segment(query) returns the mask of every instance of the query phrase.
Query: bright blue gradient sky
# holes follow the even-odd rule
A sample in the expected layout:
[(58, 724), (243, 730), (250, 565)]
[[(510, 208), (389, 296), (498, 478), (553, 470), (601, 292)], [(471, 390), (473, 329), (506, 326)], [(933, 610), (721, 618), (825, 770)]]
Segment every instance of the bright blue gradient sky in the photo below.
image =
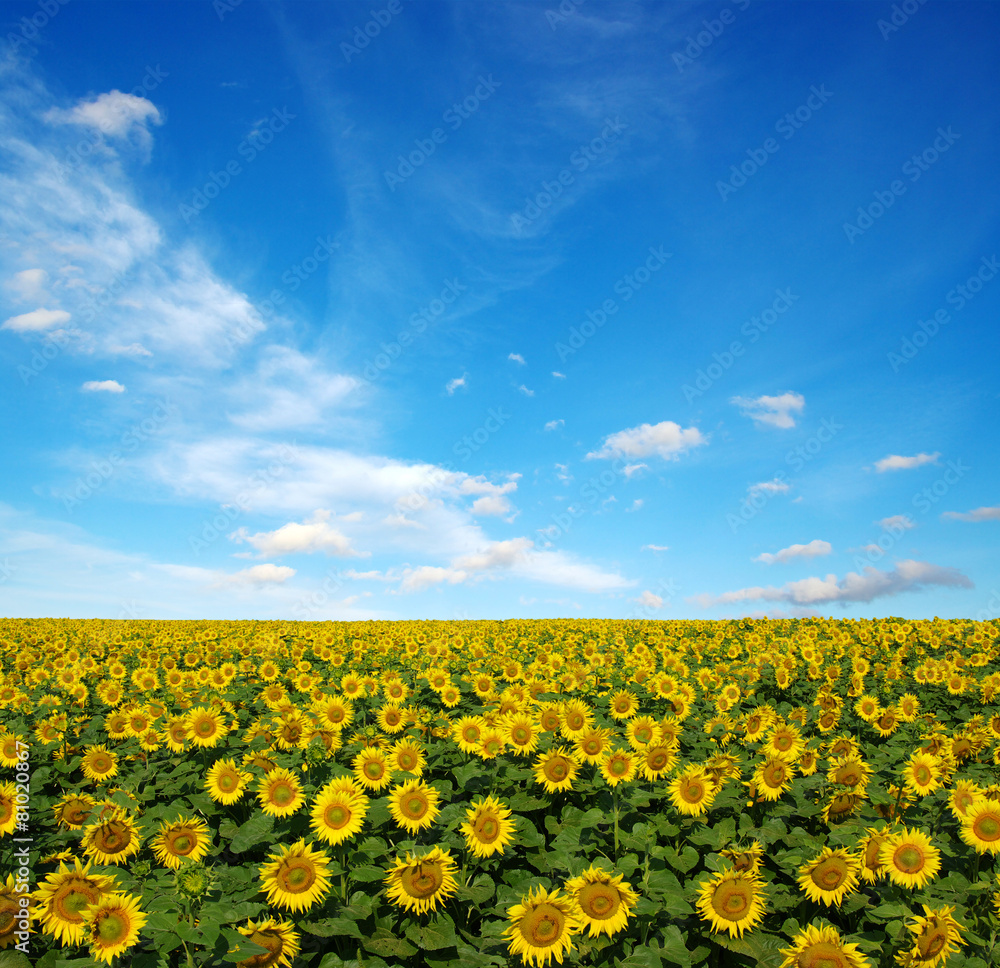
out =
[(905, 20), (889, 3), (454, 3), (52, 3), (0, 7), (0, 341), (4, 470), (0, 485), (0, 614), (19, 616), (346, 618), (861, 616), (1000, 616), (998, 393), (1000, 8), (988, 3), (908, 1)]

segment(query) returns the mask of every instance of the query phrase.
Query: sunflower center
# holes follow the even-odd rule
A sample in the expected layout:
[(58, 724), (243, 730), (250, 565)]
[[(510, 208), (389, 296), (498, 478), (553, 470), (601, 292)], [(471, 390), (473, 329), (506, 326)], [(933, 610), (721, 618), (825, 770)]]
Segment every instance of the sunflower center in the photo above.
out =
[(79, 827), (90, 813), (89, 805), (77, 802), (74, 802), (67, 805), (63, 811), (63, 817), (69, 823)]
[(647, 765), (651, 771), (661, 771), (666, 767), (668, 760), (667, 754), (662, 750), (656, 750), (648, 755), (647, 760)]
[(531, 736), (530, 731), (524, 727), (516, 727), (511, 733), (511, 740), (517, 745), (524, 745), (530, 742)]
[(611, 775), (616, 776), (622, 776), (627, 773), (628, 765), (626, 760), (621, 757), (615, 757), (608, 761), (608, 770)]
[(930, 960), (940, 954), (949, 942), (949, 934), (947, 929), (932, 923), (927, 926), (924, 934), (918, 938), (916, 944), (922, 960)]
[(827, 891), (834, 891), (843, 883), (847, 876), (847, 870), (843, 867), (842, 862), (835, 861), (822, 863), (812, 873), (812, 879), (818, 886)]
[(412, 819), (420, 819), (426, 814), (429, 808), (429, 803), (421, 794), (415, 793), (408, 798), (403, 805), (403, 812)]
[(291, 893), (302, 893), (308, 891), (316, 880), (316, 872), (312, 865), (302, 859), (286, 863), (278, 873), (277, 878), (286, 892)]
[(182, 831), (173, 835), (168, 844), (168, 848), (172, 853), (185, 856), (194, 850), (197, 842), (196, 838), (190, 831)]
[(546, 766), (545, 774), (550, 780), (558, 782), (565, 780), (569, 772), (568, 765), (564, 759), (557, 758), (550, 761)]
[(984, 814), (976, 819), (972, 826), (972, 830), (977, 838), (984, 841), (997, 841), (1000, 837), (1000, 817), (996, 814)]
[(613, 917), (617, 912), (620, 905), (620, 896), (616, 890), (608, 885), (600, 884), (588, 884), (580, 892), (577, 899), (581, 908), (588, 917), (595, 920), (605, 920)]
[(296, 791), (288, 781), (280, 781), (273, 786), (269, 792), (269, 800), (281, 807), (286, 807), (295, 799)]
[(238, 779), (234, 773), (220, 773), (217, 781), (219, 787), (222, 791), (227, 793), (235, 791), (238, 786)]
[(439, 864), (435, 863), (420, 863), (416, 867), (403, 871), (401, 875), (401, 883), (406, 893), (411, 897), (421, 899), (434, 895), (440, 888), (444, 881), (444, 875)]
[(96, 755), (91, 762), (91, 767), (94, 772), (101, 773), (109, 771), (112, 765), (109, 757), (101, 755)]
[(130, 922), (123, 912), (110, 911), (100, 916), (97, 926), (97, 933), (101, 941), (107, 944), (115, 944), (120, 942), (129, 934)]
[(76, 923), (82, 923), (82, 912), (87, 906), (96, 902), (100, 896), (101, 891), (89, 883), (74, 880), (59, 890), (52, 898), (51, 907), (60, 920)]
[(925, 861), (923, 853), (917, 846), (910, 844), (906, 844), (899, 847), (894, 854), (893, 859), (895, 866), (900, 870), (909, 874), (915, 873), (923, 869)]
[(689, 803), (699, 803), (705, 796), (705, 786), (703, 782), (696, 780), (690, 780), (681, 786), (680, 791), (682, 799)]
[(830, 942), (822, 941), (810, 945), (798, 955), (796, 963), (797, 968), (850, 968), (851, 963), (848, 959), (847, 952), (838, 944)]
[(635, 732), (635, 737), (640, 743), (647, 744), (652, 740), (652, 730), (647, 726), (639, 727)]
[(103, 852), (107, 854), (113, 854), (121, 851), (128, 847), (132, 839), (131, 831), (127, 827), (113, 822), (102, 827), (95, 838), (95, 845)]
[(536, 947), (548, 947), (558, 942), (562, 937), (565, 924), (565, 917), (559, 909), (550, 904), (542, 904), (528, 915), (521, 920), (520, 927), (521, 933), (529, 943)]
[(932, 780), (932, 775), (930, 769), (924, 764), (918, 766), (914, 772), (914, 778), (919, 786), (927, 786)]
[(723, 919), (734, 921), (740, 920), (749, 908), (752, 900), (745, 885), (730, 883), (722, 883), (713, 894), (711, 902), (713, 910)]
[(495, 841), (500, 833), (500, 826), (497, 818), (489, 814), (478, 819), (474, 828), (479, 841), (485, 843), (491, 843)]
[(365, 776), (372, 780), (380, 780), (384, 773), (384, 767), (379, 761), (368, 761), (364, 767), (364, 772)]
[(861, 776), (856, 767), (843, 767), (838, 772), (836, 776), (836, 782), (853, 787), (857, 785), (861, 780)]
[(277, 963), (279, 959), (284, 946), (281, 938), (276, 932), (255, 930), (249, 940), (255, 944), (267, 949), (268, 953), (255, 955), (243, 962), (250, 968), (266, 968)]
[(195, 730), (201, 738), (209, 738), (215, 731), (215, 725), (213, 721), (209, 720), (201, 720), (196, 725)]

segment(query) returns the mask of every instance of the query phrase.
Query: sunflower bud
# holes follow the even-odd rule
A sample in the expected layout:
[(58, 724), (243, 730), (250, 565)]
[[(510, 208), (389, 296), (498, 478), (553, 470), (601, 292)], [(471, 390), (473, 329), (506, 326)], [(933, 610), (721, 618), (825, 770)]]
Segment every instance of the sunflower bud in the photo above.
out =
[(177, 891), (183, 896), (193, 899), (202, 898), (211, 890), (214, 880), (211, 870), (202, 866), (182, 866), (175, 875), (175, 883)]

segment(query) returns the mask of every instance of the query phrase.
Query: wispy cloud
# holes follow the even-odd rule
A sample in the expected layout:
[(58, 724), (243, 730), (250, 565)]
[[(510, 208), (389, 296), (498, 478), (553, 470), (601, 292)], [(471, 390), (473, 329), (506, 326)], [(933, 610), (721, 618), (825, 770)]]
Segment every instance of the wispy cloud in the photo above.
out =
[(733, 397), (730, 402), (740, 408), (743, 415), (751, 418), (756, 425), (770, 426), (782, 429), (790, 429), (796, 425), (794, 414), (801, 413), (805, 405), (805, 399), (800, 393), (786, 392), (777, 396), (764, 395), (754, 398), (749, 398), (738, 396)]
[(827, 555), (832, 552), (832, 545), (827, 541), (816, 539), (806, 544), (793, 544), (775, 553), (763, 553), (752, 560), (768, 564), (783, 563), (800, 558), (810, 559), (815, 557)]
[(106, 380), (102, 381), (87, 381), (82, 384), (81, 390), (85, 392), (108, 392), (118, 394), (125, 392), (125, 386), (114, 380)]
[(1000, 520), (1000, 506), (985, 506), (966, 512), (944, 512), (941, 518), (949, 520), (957, 520), (969, 522), (978, 522)]
[(907, 470), (916, 468), (928, 463), (936, 463), (941, 454), (937, 451), (932, 454), (922, 452), (912, 456), (889, 455), (875, 462), (875, 468), (878, 473), (883, 473), (889, 471)]

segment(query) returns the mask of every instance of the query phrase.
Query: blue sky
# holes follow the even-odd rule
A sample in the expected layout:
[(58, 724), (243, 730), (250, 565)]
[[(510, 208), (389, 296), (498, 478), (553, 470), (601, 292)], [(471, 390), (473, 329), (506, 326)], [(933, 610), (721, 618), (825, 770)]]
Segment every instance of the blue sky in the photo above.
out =
[(17, 616), (310, 619), (544, 617), (715, 618), (744, 615), (1000, 616), (1000, 499), (997, 446), (1000, 185), (997, 180), (1000, 9), (989, 3), (705, 3), (287, 3), (50, 3), (0, 7), (0, 339), (4, 473), (0, 479), (0, 613)]

